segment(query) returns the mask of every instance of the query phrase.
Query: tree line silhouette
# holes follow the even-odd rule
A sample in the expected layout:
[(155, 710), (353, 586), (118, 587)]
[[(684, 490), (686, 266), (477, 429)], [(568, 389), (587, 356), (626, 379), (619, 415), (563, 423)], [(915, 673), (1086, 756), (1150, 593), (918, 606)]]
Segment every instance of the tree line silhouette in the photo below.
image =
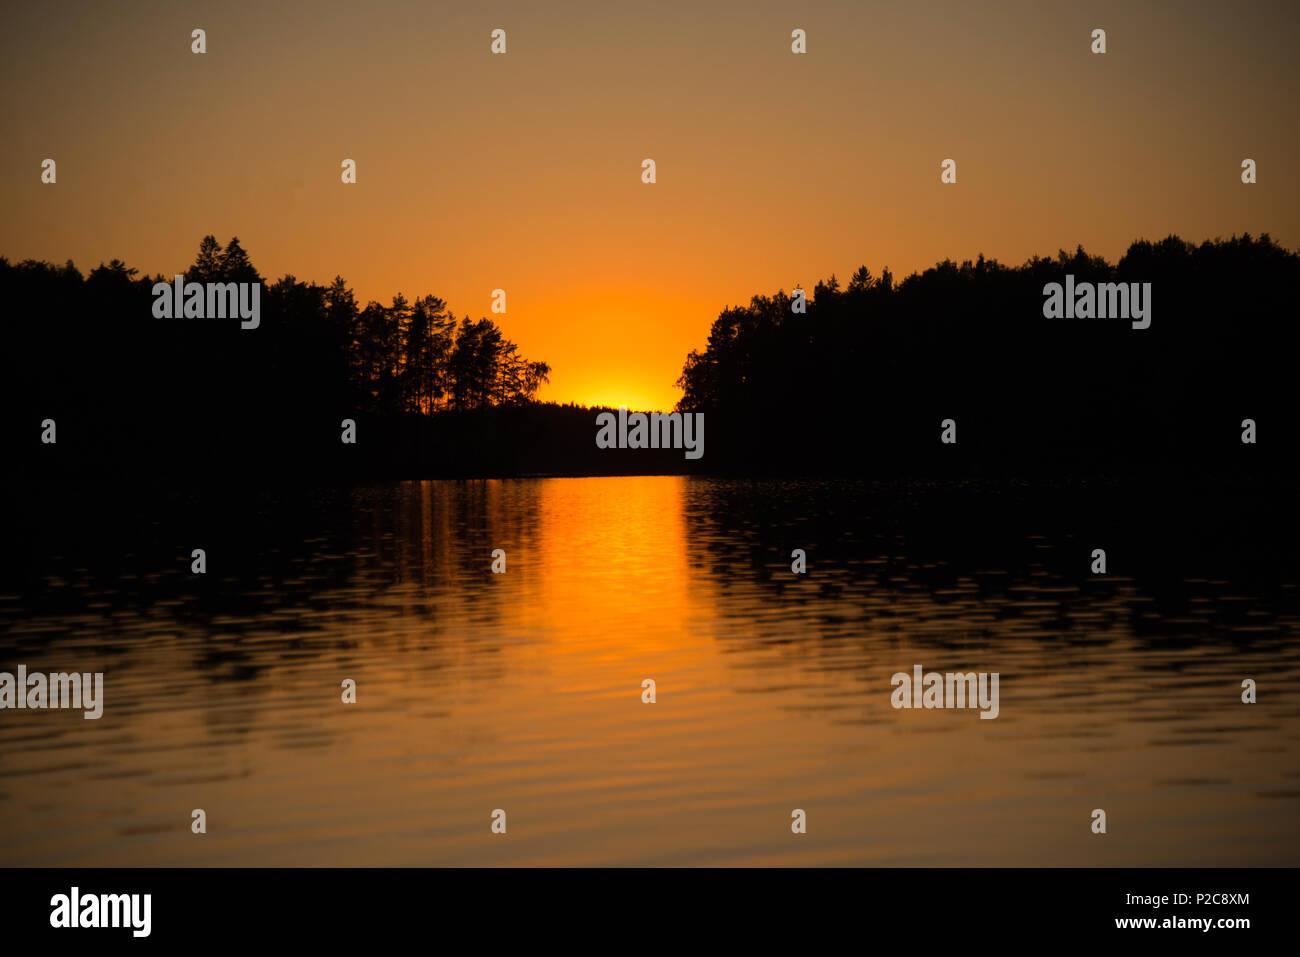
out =
[(14, 264), (0, 257), (0, 295), (13, 308), (3, 369), (9, 425), (22, 424), (14, 436), (21, 448), (29, 447), (31, 421), (55, 420), (64, 440), (44, 456), (76, 471), (101, 465), (205, 460), (213, 468), (226, 456), (284, 464), (323, 461), (314, 450), (330, 430), (337, 445), (341, 419), (364, 417), (382, 425), (368, 436), (372, 461), (396, 465), (392, 427), (403, 418), (529, 405), (552, 370), (545, 362), (527, 360), (491, 319), (457, 318), (444, 300), (432, 295), (361, 304), (341, 276), (324, 286), (288, 275), (267, 284), (236, 237), (223, 247), (211, 234), (203, 239), (194, 262), (183, 274), (185, 282), (262, 282), (260, 327), (245, 331), (235, 320), (153, 318), (154, 284), (172, 282), (173, 276), (142, 276), (117, 258), (82, 275), (71, 261), (62, 266), (29, 260)]
[[(910, 467), (1086, 469), (1170, 465), (1223, 466), (1230, 458), (1279, 461), (1295, 437), (1292, 395), (1296, 356), (1296, 296), (1300, 289), (1300, 258), (1268, 237), (1247, 235), (1195, 245), (1172, 236), (1158, 242), (1136, 241), (1114, 265), (1078, 249), (1008, 267), (990, 259), (942, 263), (897, 282), (886, 268), (878, 277), (862, 266), (843, 288), (834, 276), (816, 284), (801, 315), (784, 290), (723, 311), (713, 323), (704, 349), (690, 352), (678, 383), (683, 393), (678, 408), (707, 412), (713, 468), (790, 471), (833, 469), (872, 475)], [(1151, 282), (1152, 325), (1136, 330), (1124, 319), (1044, 319), (1044, 287), (1071, 274), (1077, 282)], [(1257, 420), (1259, 445), (1243, 450), (1241, 421)], [(940, 445), (940, 422), (947, 417), (957, 422), (957, 445)]]
[[(260, 328), (244, 331), (237, 320), (154, 319), (152, 287), (171, 276), (145, 277), (116, 259), (83, 275), (73, 265), (0, 259), (0, 296), (10, 309), (0, 366), (5, 394), (4, 440), (15, 456), (8, 474), (48, 477), (305, 473), (334, 478), (662, 472), (834, 472), (874, 477), (905, 474), (1074, 474), (1171, 467), (1189, 479), (1208, 469), (1252, 471), (1285, 463), (1296, 434), (1291, 397), (1296, 352), (1295, 297), (1300, 285), (1300, 257), (1263, 234), (1195, 244), (1176, 238), (1134, 242), (1116, 264), (1077, 250), (1008, 267), (990, 259), (942, 263), (901, 280), (860, 267), (843, 288), (835, 277), (816, 283), (801, 315), (784, 291), (721, 311), (703, 348), (687, 355), (678, 410), (706, 412), (706, 456), (692, 463), (678, 450), (596, 449), (595, 409), (535, 401), (550, 367), (524, 358), (492, 321), (458, 318), (434, 295), (361, 305), (341, 277), (324, 286), (286, 276), (263, 287)], [(1125, 319), (1044, 319), (1044, 286), (1068, 275), (1080, 282), (1151, 282), (1151, 328), (1135, 331)], [(223, 247), (208, 235), (184, 278), (197, 282), (262, 281), (237, 237)], [(57, 420), (58, 445), (41, 445), (39, 422)], [(1241, 421), (1257, 421), (1259, 444), (1243, 447)], [(357, 445), (340, 443), (340, 422), (357, 421)], [(957, 445), (939, 443), (943, 419), (956, 421)]]
[[(275, 357), (280, 374), (295, 372), (287, 354), (300, 349), (311, 355), (332, 354), (331, 389), (362, 412), (387, 413), (477, 409), (492, 405), (515, 405), (532, 400), (551, 372), (547, 363), (526, 361), (491, 319), (456, 319), (443, 300), (430, 294), (411, 301), (399, 292), (387, 306), (371, 300), (363, 308), (340, 275), (327, 286), (302, 282), (289, 275), (264, 287), (271, 325), (292, 333), (296, 346)], [(186, 282), (264, 282), (235, 236), (224, 249), (212, 234), (203, 238), (194, 263), (184, 274)], [(151, 297), (155, 282), (171, 283), (172, 276), (142, 277), (117, 259), (92, 271), (82, 287), (102, 309), (104, 297), (116, 300), (124, 315), (133, 293)], [(17, 270), (19, 283), (32, 271), (74, 298), (81, 278), (71, 261), (61, 269), (28, 260), (12, 267), (0, 259), (0, 268)]]

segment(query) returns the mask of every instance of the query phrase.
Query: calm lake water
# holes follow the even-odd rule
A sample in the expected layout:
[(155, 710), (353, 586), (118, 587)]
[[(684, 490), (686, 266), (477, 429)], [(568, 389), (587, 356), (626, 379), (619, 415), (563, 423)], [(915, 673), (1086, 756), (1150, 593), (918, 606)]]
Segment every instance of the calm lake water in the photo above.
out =
[[(21, 507), (0, 597), (0, 670), (105, 672), (104, 717), (88, 722), (76, 711), (0, 711), (0, 865), (1294, 865), (1300, 863), (1300, 697), (1295, 529), (1248, 493), (1212, 493), (1163, 508), (1165, 493), (1105, 485), (898, 485), (846, 482), (732, 481), (668, 476), (411, 483), (262, 494), (229, 489), (151, 494), (65, 486)], [(976, 710), (894, 710), (891, 674), (934, 669), (1000, 673), (1000, 717), (981, 721)], [(190, 549), (207, 549), (207, 575), (190, 574)], [(1107, 549), (1108, 575), (1088, 573), (1095, 547)], [(190, 833), (191, 808), (206, 809), (208, 834)], [(1258, 681), (1259, 704), (1240, 702), (1242, 679)], [(1090, 833), (1092, 809), (1106, 809), (1108, 834)], [(807, 575), (790, 572), (793, 548), (807, 550)], [(792, 809), (807, 811), (807, 834), (791, 834)], [(507, 835), (490, 833), (495, 808), (507, 811)], [(357, 704), (340, 702), (343, 679), (357, 681)], [(642, 704), (642, 679), (657, 681), (657, 703)], [(506, 550), (507, 573), (490, 573), (494, 548)]]

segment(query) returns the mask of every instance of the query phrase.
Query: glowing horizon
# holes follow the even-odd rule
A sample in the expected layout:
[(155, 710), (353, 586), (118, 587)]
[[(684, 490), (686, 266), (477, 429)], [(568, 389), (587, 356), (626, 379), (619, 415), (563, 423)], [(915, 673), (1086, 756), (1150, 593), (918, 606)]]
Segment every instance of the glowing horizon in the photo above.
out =
[[(525, 356), (553, 367), (539, 400), (670, 410), (687, 353), (702, 348), (721, 309), (836, 274), (843, 284), (859, 264), (900, 278), (944, 259), (994, 258), (1010, 265), (1079, 246), (1113, 261), (1134, 241), (1176, 234), (1189, 241), (1266, 231), (1289, 249), (1300, 245), (1300, 194), (1290, 187), (1290, 160), (1300, 147), (1293, 111), (1300, 12), (1282, 3), (1266, 16), (1201, 4), (1093, 4), (1085, 13), (1017, 1), (982, 10), (959, 2), (854, 9), (826, 0), (793, 9), (782, 3), (657, 4), (653, 9), (592, 4), (562, 17), (518, 1), (484, 12), (403, 2), (376, 9), (339, 1), (214, 9), (45, 7), (0, 13), (4, 83), (0, 110), (8, 141), (0, 159), (0, 256), (75, 262), (84, 272), (115, 257), (146, 273), (170, 275), (192, 262), (202, 236), (238, 237), (263, 276), (326, 283), (341, 274), (362, 301), (436, 294), (459, 316), (493, 318)], [(1108, 30), (1109, 52), (1092, 55), (1088, 35), (1098, 25)], [(58, 160), (58, 185), (40, 184), (40, 162)], [(1259, 163), (1257, 185), (1239, 182), (1243, 157)], [(507, 29), (508, 53), (490, 53), (490, 31)], [(957, 184), (940, 184), (940, 162), (957, 160)], [(808, 53), (791, 54), (790, 31), (806, 29)], [(190, 53), (193, 28), (207, 30), (207, 53)], [(344, 158), (357, 161), (357, 183), (339, 182)], [(641, 161), (656, 160), (657, 183), (641, 183)], [(494, 288), (508, 292), (506, 314), (490, 311)]]

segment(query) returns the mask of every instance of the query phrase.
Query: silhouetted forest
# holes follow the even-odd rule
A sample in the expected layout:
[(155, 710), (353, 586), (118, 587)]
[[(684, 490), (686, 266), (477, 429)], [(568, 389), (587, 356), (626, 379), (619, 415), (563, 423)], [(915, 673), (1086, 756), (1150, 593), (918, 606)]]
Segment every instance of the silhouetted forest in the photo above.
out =
[[(14, 265), (0, 257), (0, 295), (10, 309), (3, 368), (8, 430), (21, 453), (17, 464), (43, 476), (203, 469), (207, 471), (338, 466), (363, 475), (407, 472), (420, 424), (439, 412), (473, 421), (443, 424), (473, 446), (475, 425), (491, 429), (490, 409), (528, 405), (551, 371), (547, 363), (526, 360), (490, 319), (456, 318), (443, 300), (431, 295), (360, 304), (341, 276), (327, 286), (301, 282), (291, 275), (266, 284), (236, 237), (223, 247), (208, 235), (184, 276), (186, 282), (262, 282), (260, 326), (243, 330), (238, 319), (154, 318), (154, 283), (172, 283), (173, 276), (144, 276), (117, 259), (83, 276), (71, 261), (62, 266), (28, 260)], [(342, 449), (340, 422), (347, 417), (359, 422), (357, 447)], [(56, 421), (59, 441), (53, 446), (32, 442), (45, 418)], [(476, 469), (473, 453), (454, 465)], [(496, 462), (490, 448), (483, 447), (483, 462)]]
[[(916, 470), (958, 471), (1080, 470), (1157, 466), (1224, 469), (1286, 463), (1295, 437), (1294, 402), (1300, 257), (1264, 235), (1190, 244), (1178, 238), (1134, 242), (1116, 265), (1078, 250), (1009, 267), (992, 260), (946, 261), (897, 283), (886, 269), (877, 278), (864, 265), (843, 288), (834, 276), (811, 290), (805, 315), (792, 312), (790, 295), (755, 296), (748, 306), (725, 309), (714, 322), (705, 349), (690, 353), (678, 384), (684, 392), (678, 408), (707, 412), (710, 467), (746, 471), (834, 470), (870, 475)], [(1151, 282), (1152, 326), (1135, 330), (1126, 319), (1043, 318), (1044, 286), (1068, 275), (1080, 282)], [(949, 417), (957, 422), (957, 445), (940, 445), (940, 421)], [(1259, 444), (1243, 447), (1241, 421), (1256, 419)]]
[[(1082, 250), (1009, 268), (992, 260), (945, 262), (900, 281), (860, 268), (843, 288), (834, 277), (816, 284), (801, 315), (782, 291), (721, 312), (703, 349), (686, 357), (679, 410), (706, 412), (705, 456), (691, 462), (678, 450), (603, 450), (595, 447), (596, 409), (534, 401), (551, 368), (524, 358), (491, 320), (458, 318), (435, 296), (360, 305), (341, 277), (324, 287), (288, 276), (263, 286), (260, 328), (243, 330), (238, 319), (155, 319), (152, 288), (172, 276), (145, 277), (116, 259), (83, 275), (74, 266), (0, 259), (0, 295), (9, 308), (3, 361), (5, 446), (14, 452), (9, 477), (127, 478), (310, 474), (322, 480), (389, 477), (685, 472), (846, 473), (866, 476), (1084, 474), (1151, 468), (1253, 474), (1286, 466), (1296, 434), (1290, 399), (1296, 350), (1294, 295), (1300, 284), (1300, 257), (1263, 236), (1190, 244), (1177, 238), (1136, 243), (1113, 265)], [(1044, 319), (1044, 286), (1068, 275), (1079, 282), (1151, 282), (1151, 327), (1134, 330), (1126, 319)], [(193, 282), (254, 282), (262, 279), (236, 238), (223, 246), (209, 235), (184, 278)], [(957, 421), (957, 445), (940, 444), (940, 421)], [(1258, 445), (1241, 444), (1242, 419), (1257, 421)], [(42, 445), (40, 422), (57, 421), (58, 443)], [(340, 442), (340, 422), (357, 421), (357, 444)]]
[[(182, 379), (213, 370), (221, 378), (238, 373), (242, 387), (268, 389), (275, 398), (306, 397), (313, 403), (330, 402), (365, 413), (431, 412), (442, 409), (462, 410), (529, 402), (550, 373), (549, 365), (525, 360), (491, 320), (456, 319), (442, 299), (429, 295), (409, 301), (399, 292), (387, 306), (373, 301), (361, 307), (341, 276), (327, 286), (300, 282), (292, 274), (267, 285), (235, 237), (223, 248), (211, 234), (202, 240), (195, 263), (184, 272), (186, 282), (263, 282), (268, 343), (231, 334), (232, 324), (208, 328), (197, 324), (211, 320), (172, 320), (189, 328), (169, 330), (151, 316), (154, 283), (171, 284), (173, 276), (142, 277), (117, 259), (95, 268), (85, 279), (71, 262), (62, 267), (27, 260), (13, 267), (0, 258), (5, 289), (46, 319), (59, 317), (60, 362), (83, 360), (74, 377), (87, 388), (107, 388), (131, 371), (154, 377), (183, 362)], [(27, 348), (48, 345), (51, 330), (44, 322), (36, 328), (19, 327), (37, 340), (20, 343)], [(129, 330), (143, 334), (124, 351), (115, 339)], [(83, 345), (107, 347), (119, 367), (103, 366), (104, 354)], [(202, 403), (202, 397), (191, 395), (185, 401)], [(40, 362), (39, 350), (26, 354)]]

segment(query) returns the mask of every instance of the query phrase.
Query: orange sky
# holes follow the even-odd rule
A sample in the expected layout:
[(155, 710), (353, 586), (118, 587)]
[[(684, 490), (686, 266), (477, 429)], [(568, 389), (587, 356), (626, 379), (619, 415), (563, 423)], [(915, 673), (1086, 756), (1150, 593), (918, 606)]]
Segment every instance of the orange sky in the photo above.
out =
[[(507, 290), (508, 314), (495, 317), (528, 358), (548, 360), (554, 371), (542, 399), (668, 408), (686, 352), (702, 345), (720, 308), (865, 264), (902, 275), (940, 259), (989, 255), (1010, 263), (1078, 244), (1113, 259), (1136, 237), (1204, 238), (1265, 230), (1292, 249), (1300, 244), (1300, 192), (1296, 188), (1299, 15), (1297, 4), (965, 3), (562, 1), (470, 4), (342, 2), (103, 5), (55, 3), (0, 14), (0, 255), (93, 265), (117, 257), (146, 272), (174, 273), (191, 263), (202, 235), (238, 236), (263, 274), (325, 281), (342, 273), (363, 300), (436, 293), (458, 314), (489, 315), (492, 289)], [(958, 184), (940, 185), (939, 162), (957, 159)], [(1259, 162), (1258, 185), (1240, 184), (1242, 158)], [(1108, 30), (1108, 54), (1089, 53), (1092, 28)], [(57, 159), (58, 185), (40, 184), (40, 161)], [(808, 54), (790, 54), (790, 30), (807, 30)], [(358, 161), (357, 185), (339, 183), (343, 158)], [(489, 33), (505, 28), (509, 52), (492, 56)], [(190, 30), (207, 30), (208, 53), (190, 53)], [(658, 183), (640, 183), (643, 158), (657, 160)]]

